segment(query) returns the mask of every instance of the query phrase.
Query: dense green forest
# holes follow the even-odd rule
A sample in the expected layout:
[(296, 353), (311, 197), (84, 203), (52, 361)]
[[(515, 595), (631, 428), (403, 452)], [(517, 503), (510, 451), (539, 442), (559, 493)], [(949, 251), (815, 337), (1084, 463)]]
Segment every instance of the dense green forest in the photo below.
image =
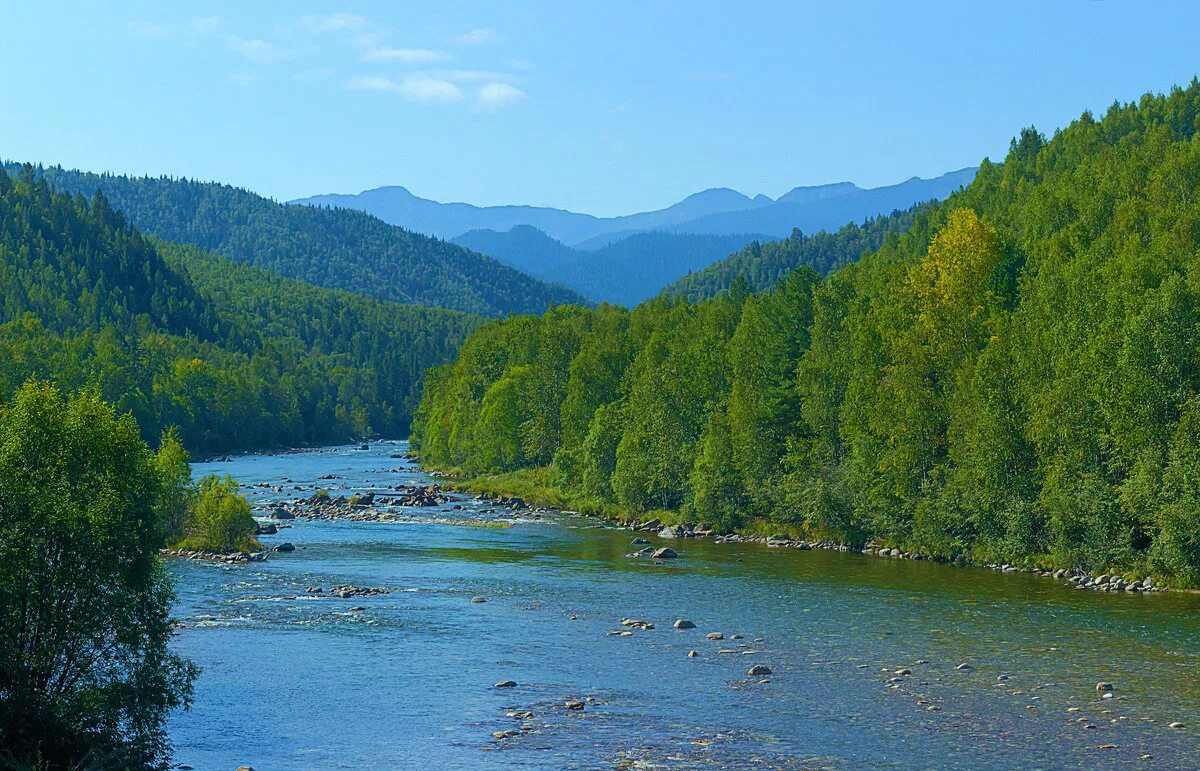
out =
[[(530, 226), (517, 226), (508, 231), (476, 230), (465, 233), (453, 239), (455, 243), (494, 257), (511, 266), (542, 279), (567, 286), (594, 300), (632, 306), (655, 295), (670, 283), (694, 270), (699, 270), (755, 241), (755, 235), (711, 235), (655, 231), (633, 234), (594, 249), (572, 248)], [(773, 240), (766, 236), (757, 236), (761, 240)]]
[(86, 198), (57, 193), (30, 171), (15, 179), (0, 171), (0, 399), (6, 398), (31, 376), (55, 381), (68, 390), (96, 384), (102, 396), (136, 418), (147, 440), (156, 441), (165, 426), (177, 426), (188, 449), (199, 452), (341, 440), (374, 432), (404, 432), (420, 394), (420, 378), (426, 367), (451, 359), (464, 338), (483, 319), (454, 311), (402, 305), (282, 278), (199, 250), (146, 238), (128, 224), (103, 195)]
[(825, 274), (842, 267), (881, 247), (887, 234), (905, 232), (911, 228), (918, 212), (932, 207), (933, 203), (924, 203), (886, 215), (866, 219), (862, 224), (848, 223), (833, 233), (822, 231), (806, 236), (797, 229), (786, 239), (765, 242), (755, 241), (734, 253), (678, 280), (665, 289), (667, 294), (683, 296), (693, 301), (709, 299), (729, 290), (738, 278), (744, 279), (752, 291), (760, 292), (771, 288), (789, 273), (801, 266), (807, 266)]
[(1022, 130), (1002, 164), (984, 161), (972, 185), (940, 204), (914, 213), (912, 228), (826, 278), (803, 266), (768, 292), (752, 295), (741, 286), (704, 303), (661, 297), (632, 310), (569, 308), (487, 324), (468, 339), (455, 363), (431, 371), (412, 436), (427, 464), (478, 474), (526, 469), (549, 488), (631, 511), (665, 508), (724, 529), (759, 523), (860, 545), (870, 538), (936, 555), (1033, 562), (1066, 567), (1148, 569), (1179, 584), (1200, 582), (1200, 81), (1186, 88), (1111, 107), (1100, 121), (1087, 112), (1049, 140), (1033, 129)]
[[(37, 166), (30, 173), (46, 179), (56, 191), (89, 196), (98, 191), (140, 231), (177, 243), (192, 244), (232, 259), (319, 286), (349, 290), (390, 300), (495, 316), (510, 313), (540, 313), (552, 304), (583, 301), (577, 293), (562, 287), (548, 285), (487, 257), (447, 242), (413, 233), (359, 211), (282, 204), (233, 186), (171, 178), (132, 177)], [(10, 175), (20, 174), (23, 166), (9, 161), (3, 165)]]

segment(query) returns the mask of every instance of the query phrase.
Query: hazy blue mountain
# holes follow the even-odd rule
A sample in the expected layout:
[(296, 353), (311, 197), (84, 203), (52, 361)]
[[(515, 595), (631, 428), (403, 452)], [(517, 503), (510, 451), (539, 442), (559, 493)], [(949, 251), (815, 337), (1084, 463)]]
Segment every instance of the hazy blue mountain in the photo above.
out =
[(764, 195), (750, 197), (725, 187), (702, 191), (661, 210), (604, 218), (547, 207), (517, 206), (480, 207), (464, 203), (441, 203), (416, 196), (403, 187), (383, 187), (352, 195), (321, 195), (298, 200), (293, 203), (360, 209), (406, 229), (451, 240), (475, 229), (506, 232), (523, 225), (532, 226), (565, 245), (596, 249), (638, 232), (657, 230), (696, 234), (733, 235), (741, 233), (759, 233), (778, 238), (788, 236), (796, 226), (807, 232), (837, 228), (846, 223), (908, 207), (925, 200), (940, 199), (974, 179), (975, 168), (967, 168), (927, 180), (915, 177), (896, 185), (865, 190), (849, 182), (795, 188), (776, 200)]
[(494, 257), (501, 262), (549, 282), (565, 285), (592, 299), (626, 305), (634, 305), (657, 294), (662, 288), (694, 271), (698, 271), (757, 240), (770, 240), (767, 236), (751, 234), (716, 235), (675, 233), (652, 231), (628, 235), (598, 249), (587, 250), (570, 247), (529, 225), (521, 225), (508, 231), (474, 230), (452, 239), (454, 243)]

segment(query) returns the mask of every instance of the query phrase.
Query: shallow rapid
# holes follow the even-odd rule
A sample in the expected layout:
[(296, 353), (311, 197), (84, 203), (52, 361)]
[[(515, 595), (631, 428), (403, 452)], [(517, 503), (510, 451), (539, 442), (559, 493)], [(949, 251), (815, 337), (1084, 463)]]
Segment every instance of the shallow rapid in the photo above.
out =
[[(178, 595), (176, 648), (202, 667), (191, 711), (176, 713), (169, 725), (177, 762), (199, 769), (395, 768), (458, 767), (584, 768), (720, 766), (774, 768), (843, 767), (1200, 767), (1200, 596), (1186, 593), (1114, 594), (1075, 591), (1048, 579), (930, 563), (687, 539), (670, 541), (680, 557), (662, 562), (626, 558), (634, 534), (573, 515), (514, 513), (482, 501), (458, 500), (440, 506), (395, 509), (397, 523), (295, 520), (261, 541), (268, 547), (290, 541), (297, 550), (245, 565), (170, 559)], [(380, 443), (363, 450), (350, 447), (195, 464), (195, 474), (231, 474), (263, 515), (270, 505), (328, 489), (333, 496), (435, 482), (401, 455), (403, 443)], [(346, 585), (387, 589), (387, 593), (342, 598), (309, 590)], [(621, 626), (624, 618), (645, 619), (654, 629)], [(473, 526), (430, 523), (438, 518), (480, 521)], [(695, 622), (695, 629), (672, 629), (680, 617)], [(772, 674), (748, 676), (753, 665), (766, 665)]]

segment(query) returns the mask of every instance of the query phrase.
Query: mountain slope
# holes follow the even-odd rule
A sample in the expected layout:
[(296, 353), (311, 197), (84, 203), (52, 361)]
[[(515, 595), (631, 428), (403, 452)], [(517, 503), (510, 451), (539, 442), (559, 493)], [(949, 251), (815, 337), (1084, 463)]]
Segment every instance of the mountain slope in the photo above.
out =
[(761, 237), (753, 235), (712, 235), (678, 234), (653, 231), (631, 235), (592, 251), (569, 247), (530, 226), (518, 226), (507, 232), (471, 231), (455, 238), (454, 242), (476, 251), (490, 255), (505, 263), (544, 280), (567, 286), (592, 299), (626, 305), (633, 305), (655, 295), (665, 286), (692, 271), (700, 269)]
[(740, 527), (943, 558), (1120, 577), (1101, 589), (1136, 591), (1125, 579), (1150, 576), (1154, 585), (1200, 586), (1200, 196), (1200, 82), (1110, 108), (1101, 120), (1088, 112), (1049, 139), (1031, 128), (1020, 131), (1002, 164), (984, 161), (970, 186), (916, 216), (911, 229), (822, 280), (810, 267), (797, 268), (767, 294), (732, 291), (697, 305), (662, 296), (629, 312), (611, 306), (543, 316), (538, 324), (494, 322), (467, 340), (457, 361), (430, 376), (413, 435), (425, 462), (484, 474), (521, 469), (515, 478), (488, 478), (492, 491), (518, 484), (563, 502), (645, 518), (649, 509), (676, 508), (681, 521), (701, 521), (723, 531)]
[(663, 291), (667, 294), (683, 296), (694, 302), (715, 297), (729, 289), (738, 278), (744, 279), (751, 292), (767, 291), (798, 267), (808, 266), (822, 275), (838, 269), (881, 247), (889, 233), (902, 233), (911, 228), (918, 212), (932, 208), (933, 204), (921, 204), (903, 211), (868, 219), (862, 224), (849, 223), (835, 232), (820, 231), (810, 236), (796, 230), (790, 237), (778, 241), (756, 242), (671, 284)]
[[(98, 190), (140, 230), (176, 242), (193, 244), (228, 257), (317, 285), (363, 292), (385, 299), (493, 315), (540, 312), (552, 304), (579, 302), (583, 299), (568, 289), (547, 285), (486, 257), (438, 240), (407, 231), (360, 212), (280, 204), (247, 191), (227, 185), (178, 179), (101, 175), (40, 166), (33, 173), (45, 177), (56, 190), (89, 195)], [(21, 166), (8, 162), (5, 167), (14, 174)]]
[(95, 386), (123, 412), (132, 412), (150, 442), (167, 426), (176, 426), (192, 451), (227, 451), (347, 439), (374, 431), (395, 435), (406, 431), (425, 369), (451, 358), (464, 338), (483, 318), (449, 310), (403, 305), (287, 279), (198, 249), (143, 237), (101, 195), (87, 199), (55, 193), (31, 171), (16, 180), (0, 172), (0, 397), (5, 399), (30, 376), (54, 380), (67, 389)]
[(913, 178), (897, 185), (865, 190), (847, 182), (794, 189), (777, 200), (761, 195), (752, 198), (724, 187), (699, 192), (665, 209), (609, 218), (602, 218), (551, 208), (523, 206), (480, 207), (462, 203), (441, 203), (418, 197), (401, 187), (383, 187), (353, 195), (321, 195), (292, 202), (301, 204), (343, 207), (365, 211), (396, 225), (449, 240), (472, 230), (507, 231), (526, 224), (569, 246), (601, 246), (640, 231), (665, 230), (682, 233), (732, 235), (742, 233), (758, 233), (785, 238), (796, 226), (807, 232), (836, 228), (850, 222), (908, 207), (922, 201), (942, 198), (971, 180), (974, 168), (955, 171), (930, 180)]

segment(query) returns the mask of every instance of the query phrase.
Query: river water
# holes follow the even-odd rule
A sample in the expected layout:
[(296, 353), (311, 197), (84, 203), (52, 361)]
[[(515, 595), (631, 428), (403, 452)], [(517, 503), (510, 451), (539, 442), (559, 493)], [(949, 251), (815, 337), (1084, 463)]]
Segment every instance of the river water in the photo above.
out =
[[(263, 543), (292, 542), (298, 550), (245, 566), (170, 560), (178, 595), (176, 648), (201, 666), (193, 707), (170, 720), (176, 762), (198, 769), (409, 768), (744, 768), (1200, 767), (1200, 596), (1190, 594), (1116, 595), (1072, 590), (1047, 579), (928, 563), (687, 539), (670, 544), (681, 556), (664, 564), (626, 557), (633, 534), (569, 515), (525, 519), (470, 500), (463, 508), (401, 509), (396, 523), (298, 520)], [(337, 494), (434, 481), (398, 455), (403, 443), (382, 443), (365, 450), (345, 448), (194, 464), (195, 473), (235, 476), (256, 506), (309, 495), (319, 486)], [(342, 599), (305, 593), (308, 588), (346, 585), (388, 588), (388, 594)], [(429, 523), (430, 517), (512, 521), (504, 528)], [(623, 637), (611, 634), (625, 617), (645, 619), (657, 627)], [(770, 677), (747, 676), (754, 663), (770, 667)], [(1096, 682), (1113, 682), (1112, 698), (1101, 698)], [(689, 618), (697, 629), (672, 630), (676, 618)], [(522, 729), (517, 736), (496, 740), (492, 732)], [(581, 711), (564, 708), (569, 699), (585, 702)]]

